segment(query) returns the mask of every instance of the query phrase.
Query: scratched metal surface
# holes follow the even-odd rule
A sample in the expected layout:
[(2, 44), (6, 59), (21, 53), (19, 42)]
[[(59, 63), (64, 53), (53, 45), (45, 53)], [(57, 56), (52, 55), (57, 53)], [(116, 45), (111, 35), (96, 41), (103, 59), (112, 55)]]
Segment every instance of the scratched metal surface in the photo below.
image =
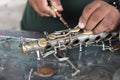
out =
[[(74, 64), (77, 67), (81, 70), (80, 74), (77, 75), (73, 77), (72, 78), (71, 73), (75, 71), (69, 66), (67, 62), (60, 62), (56, 60), (53, 55), (46, 57), (48, 58), (42, 59), (40, 60), (42, 61), (37, 61), (36, 59), (36, 55), (34, 52), (28, 55), (21, 54), (21, 51), (19, 46), (20, 42), (20, 38), (19, 37), (20, 35), (28, 38), (28, 40), (32, 40), (31, 39), (41, 37), (41, 34), (37, 37), (35, 34), (31, 36), (33, 37), (34, 38), (29, 38), (31, 37), (30, 34), (34, 34), (32, 32), (23, 32), (27, 34), (22, 34), (21, 35), (22, 31), (13, 31), (11, 32), (1, 31), (0, 40), (0, 80), (28, 80), (29, 72), (31, 69), (32, 67), (33, 71), (31, 80), (120, 80), (120, 68), (120, 56), (114, 54), (120, 53), (119, 51), (112, 53), (109, 51), (102, 51), (100, 46), (96, 46), (92, 45), (87, 47), (83, 46), (84, 47), (82, 52), (79, 52), (79, 48), (78, 47), (71, 49), (70, 48), (67, 52), (67, 56), (69, 56), (69, 58)], [(36, 74), (36, 71), (38, 67), (42, 66), (44, 65), (48, 65), (54, 68), (55, 72), (53, 76), (45, 78), (46, 77), (42, 77)], [(8, 33), (14, 33), (13, 37), (11, 34), (10, 34)], [(7, 39), (7, 40), (4, 39), (8, 38)], [(29, 33), (29, 37), (28, 34), (28, 33)], [(35, 38), (34, 35), (36, 36)]]

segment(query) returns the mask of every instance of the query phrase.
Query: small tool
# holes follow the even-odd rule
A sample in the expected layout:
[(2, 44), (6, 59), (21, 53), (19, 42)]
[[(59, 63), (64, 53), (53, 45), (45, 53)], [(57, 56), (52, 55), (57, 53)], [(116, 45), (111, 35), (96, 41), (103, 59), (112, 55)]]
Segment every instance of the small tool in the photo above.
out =
[(48, 4), (52, 10), (56, 13), (57, 17), (59, 17), (59, 20), (69, 29), (70, 29), (67, 22), (65, 20), (62, 16), (62, 14), (56, 9), (58, 8), (54, 8), (56, 7), (52, 5), (50, 1), (51, 0), (48, 0)]

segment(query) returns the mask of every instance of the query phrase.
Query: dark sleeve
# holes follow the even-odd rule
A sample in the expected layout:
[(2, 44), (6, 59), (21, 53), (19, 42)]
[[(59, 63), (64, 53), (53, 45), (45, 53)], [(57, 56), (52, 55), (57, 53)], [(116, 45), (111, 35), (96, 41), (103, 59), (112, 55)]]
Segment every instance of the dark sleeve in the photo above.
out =
[(65, 29), (65, 27), (59, 20), (52, 17), (42, 17), (37, 14), (29, 4), (28, 2), (26, 5), (26, 6), (21, 22), (21, 29), (24, 30), (35, 31), (42, 32), (47, 31), (48, 32), (52, 32), (56, 30)]
[[(31, 4), (27, 3), (26, 6), (21, 22), (21, 29), (24, 30), (35, 31), (42, 32), (46, 31), (49, 32), (53, 32), (59, 30), (67, 29), (60, 21), (58, 18), (48, 17), (42, 17), (38, 15), (30, 5)], [(77, 1), (71, 0), (61, 0), (64, 10), (62, 13), (63, 16), (68, 23), (69, 26), (72, 27), (76, 26), (78, 22), (80, 16), (84, 7), (93, 0), (75, 0)]]

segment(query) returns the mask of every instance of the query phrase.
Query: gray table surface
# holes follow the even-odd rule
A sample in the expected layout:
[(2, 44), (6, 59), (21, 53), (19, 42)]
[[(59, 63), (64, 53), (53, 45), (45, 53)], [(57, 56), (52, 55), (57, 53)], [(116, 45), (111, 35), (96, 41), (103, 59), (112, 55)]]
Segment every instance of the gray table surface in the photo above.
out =
[[(79, 51), (79, 47), (77, 47), (67, 50), (67, 56), (69, 56), (69, 58), (74, 64), (81, 72), (77, 75), (73, 77), (72, 78), (71, 74), (73, 71), (67, 62), (60, 62), (52, 55), (51, 55), (46, 58), (39, 61), (36, 60), (36, 56), (35, 52), (32, 53), (28, 55), (21, 54), (21, 51), (19, 46), (20, 42), (20, 36), (22, 36), (26, 38), (35, 39), (42, 37), (44, 37), (44, 35), (40, 33), (35, 32), (21, 31), (16, 31), (0, 30), (0, 80), (28, 80), (29, 72), (32, 68), (33, 70), (33, 74), (32, 72), (33, 78), (32, 76), (31, 80), (120, 80), (120, 57), (119, 55), (115, 55), (115, 53), (120, 53), (119, 51), (113, 53), (109, 51), (102, 51), (101, 46), (97, 46), (91, 45), (87, 47), (83, 46), (84, 47), (82, 52)], [(54, 68), (55, 72), (53, 76), (49, 77), (42, 77), (36, 74), (37, 68), (38, 68), (44, 65), (48, 65)], [(3, 40), (7, 39), (5, 38), (9, 39), (7, 42)]]

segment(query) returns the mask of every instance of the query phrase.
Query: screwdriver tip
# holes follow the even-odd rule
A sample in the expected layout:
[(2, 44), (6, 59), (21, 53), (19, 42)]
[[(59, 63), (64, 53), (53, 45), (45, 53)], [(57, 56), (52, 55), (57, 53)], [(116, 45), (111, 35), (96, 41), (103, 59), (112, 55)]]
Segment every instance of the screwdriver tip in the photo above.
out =
[(68, 24), (64, 25), (70, 30), (70, 26), (69, 28)]

